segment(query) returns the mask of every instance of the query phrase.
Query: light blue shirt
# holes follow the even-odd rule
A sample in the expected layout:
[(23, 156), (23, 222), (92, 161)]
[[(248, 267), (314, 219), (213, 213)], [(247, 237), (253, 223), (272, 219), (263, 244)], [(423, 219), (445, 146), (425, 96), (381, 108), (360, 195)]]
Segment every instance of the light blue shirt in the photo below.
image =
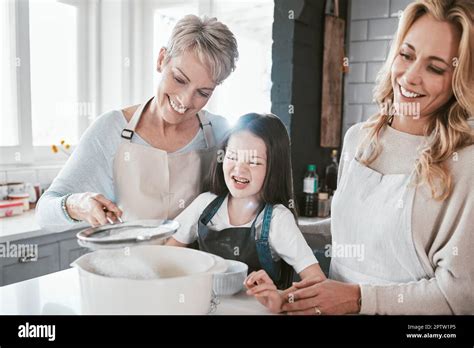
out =
[[(87, 222), (77, 223), (69, 221), (64, 214), (61, 205), (61, 201), (64, 196), (71, 193), (93, 192), (102, 194), (108, 199), (115, 202), (116, 197), (114, 188), (113, 165), (115, 155), (122, 140), (121, 133), (128, 123), (120, 110), (114, 110), (101, 115), (84, 133), (79, 143), (64, 166), (47, 191), (43, 194), (38, 202), (36, 210), (36, 219), (41, 228), (50, 231), (61, 231), (88, 226)], [(225, 118), (206, 112), (207, 118), (211, 123), (216, 143), (220, 143), (224, 138), (229, 128), (228, 122)], [(175, 153), (187, 152), (206, 148), (203, 132), (200, 128), (195, 137), (186, 145)], [(131, 142), (147, 146), (152, 146), (135, 133)]]

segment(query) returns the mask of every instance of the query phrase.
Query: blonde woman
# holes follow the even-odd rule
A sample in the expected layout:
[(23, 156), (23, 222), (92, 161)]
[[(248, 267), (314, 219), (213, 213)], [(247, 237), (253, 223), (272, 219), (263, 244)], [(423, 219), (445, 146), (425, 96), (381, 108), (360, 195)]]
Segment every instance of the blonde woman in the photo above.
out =
[(203, 110), (216, 87), (225, 80), (234, 69), (238, 55), (236, 39), (227, 26), (213, 18), (201, 18), (189, 14), (176, 24), (167, 46), (161, 49), (157, 60), (156, 69), (161, 75), (161, 80), (153, 96), (142, 104), (108, 112), (101, 116), (87, 131), (64, 168), (40, 200), (37, 209), (37, 218), (41, 227), (50, 230), (64, 230), (74, 227), (80, 227), (79, 222), (94, 226), (102, 225), (120, 220), (173, 218), (202, 192), (201, 184), (217, 150), (216, 146), (224, 136), (228, 128), (225, 119)]
[(360, 250), (358, 254), (347, 253), (332, 255), (329, 280), (305, 280), (286, 291), (284, 299), (289, 302), (280, 309), (291, 314), (474, 314), (474, 157), (473, 130), (469, 124), (474, 108), (474, 30), (473, 26), (474, 4), (472, 0), (420, 0), (409, 5), (405, 10), (387, 61), (379, 76), (375, 97), (382, 111), (365, 122), (355, 125), (345, 134), (338, 189), (333, 199), (331, 223), (332, 245), (349, 251)]

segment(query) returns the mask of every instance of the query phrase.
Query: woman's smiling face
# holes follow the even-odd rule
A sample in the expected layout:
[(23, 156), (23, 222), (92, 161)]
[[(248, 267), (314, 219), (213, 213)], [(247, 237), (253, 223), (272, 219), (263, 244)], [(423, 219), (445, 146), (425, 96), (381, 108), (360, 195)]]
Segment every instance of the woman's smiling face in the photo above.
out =
[(229, 139), (223, 164), (223, 171), (225, 182), (231, 195), (236, 198), (251, 198), (256, 200), (260, 200), (260, 193), (262, 189), (266, 174), (267, 162), (267, 151), (265, 143), (262, 139), (247, 131), (241, 131), (232, 135)]
[(452, 24), (435, 20), (431, 15), (423, 15), (412, 25), (407, 34), (392, 65), (391, 77), (394, 94), (394, 104), (399, 114), (422, 118), (433, 114), (453, 97), (452, 82), (455, 58), (457, 54), (459, 45), (459, 34)]
[(160, 115), (167, 123), (174, 124), (178, 124), (196, 115), (206, 104), (211, 96), (216, 85), (211, 76), (208, 69), (198, 58), (192, 51), (183, 53), (179, 56), (173, 57), (165, 64), (165, 57), (166, 51), (162, 48), (158, 60), (158, 71), (162, 73), (162, 78), (159, 84), (157, 94), (157, 99), (158, 111)]

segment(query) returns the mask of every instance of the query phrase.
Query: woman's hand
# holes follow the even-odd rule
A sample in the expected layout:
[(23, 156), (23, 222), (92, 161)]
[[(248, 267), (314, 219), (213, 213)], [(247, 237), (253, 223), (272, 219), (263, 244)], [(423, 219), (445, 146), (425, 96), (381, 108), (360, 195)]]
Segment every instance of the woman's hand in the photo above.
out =
[(74, 219), (82, 221), (86, 221), (94, 227), (116, 222), (122, 216), (123, 212), (111, 201), (106, 198), (101, 194), (89, 192), (84, 193), (77, 193), (69, 196), (66, 201), (66, 208), (69, 215)]
[[(318, 279), (306, 279), (298, 283), (294, 283), (292, 288), (285, 290), (284, 295), (288, 302), (282, 306), (282, 310), (288, 312), (289, 315), (305, 315), (326, 314), (330, 315), (347, 314), (355, 314), (360, 312), (359, 304), (360, 294), (360, 288), (358, 284), (349, 284), (328, 279), (321, 281)], [(295, 291), (290, 291), (293, 287)]]
[(259, 270), (261, 271), (253, 272), (245, 279), (244, 284), (247, 288), (247, 294), (252, 295), (263, 305), (269, 309), (273, 313), (280, 313), (282, 304), (284, 303), (284, 297), (280, 294), (272, 280), (264, 270)]

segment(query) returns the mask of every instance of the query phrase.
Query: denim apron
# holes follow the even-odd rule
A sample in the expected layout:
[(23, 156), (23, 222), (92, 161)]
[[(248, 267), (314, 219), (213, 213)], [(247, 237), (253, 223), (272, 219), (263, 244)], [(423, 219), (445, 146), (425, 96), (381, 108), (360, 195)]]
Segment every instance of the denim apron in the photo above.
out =
[[(209, 229), (207, 225), (219, 209), (225, 199), (225, 196), (220, 196), (213, 200), (205, 209), (201, 215), (198, 222), (198, 245), (200, 250), (221, 256), (226, 259), (236, 260), (246, 263), (249, 268), (249, 273), (263, 269), (267, 272), (277, 287), (281, 289), (289, 287), (291, 284), (293, 272), (293, 268), (282, 259), (278, 261), (274, 261), (271, 255), (270, 247), (268, 239), (273, 208), (271, 204), (266, 204), (264, 208), (260, 211), (250, 227), (238, 227), (228, 228), (218, 231)], [(257, 218), (263, 209), (264, 215), (260, 237), (256, 240), (255, 226)]]

